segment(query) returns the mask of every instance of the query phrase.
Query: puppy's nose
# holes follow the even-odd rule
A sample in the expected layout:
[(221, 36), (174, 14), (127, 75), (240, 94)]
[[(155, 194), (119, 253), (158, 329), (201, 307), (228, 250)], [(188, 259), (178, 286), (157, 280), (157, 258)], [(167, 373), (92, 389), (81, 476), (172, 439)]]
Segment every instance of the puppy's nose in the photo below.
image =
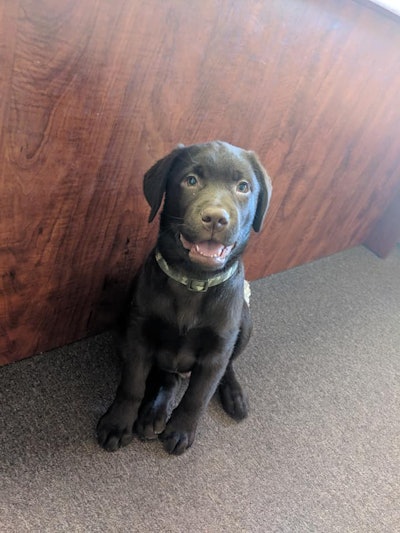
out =
[(225, 209), (218, 207), (209, 207), (204, 209), (201, 215), (202, 223), (205, 228), (211, 231), (222, 231), (229, 223), (229, 215)]

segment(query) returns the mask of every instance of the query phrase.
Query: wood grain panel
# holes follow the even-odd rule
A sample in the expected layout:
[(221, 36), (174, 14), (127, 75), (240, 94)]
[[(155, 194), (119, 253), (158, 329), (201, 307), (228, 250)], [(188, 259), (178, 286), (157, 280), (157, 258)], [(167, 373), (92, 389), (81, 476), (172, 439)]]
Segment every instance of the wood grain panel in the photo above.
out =
[[(399, 24), (352, 3), (335, 2), (322, 14), (319, 7), (307, 16), (314, 21), (313, 38), (305, 31), (295, 46), (303, 53), (293, 58), (293, 63), (284, 65), (299, 83), (287, 101), (286, 116), (275, 138), (266, 150), (266, 160), (275, 184), (272, 212), (263, 234), (269, 247), (257, 261), (258, 242), (251, 246), (248, 253), (250, 277), (281, 271), (284, 262), (288, 268), (359, 244), (390, 200), (392, 192), (399, 180), (398, 170), (400, 162), (397, 137), (400, 109), (396, 102), (400, 87), (400, 57), (391, 46), (400, 44)], [(281, 91), (288, 90), (283, 82)]]
[(388, 205), (399, 180), (398, 138), (400, 79), (400, 25), (354, 2), (331, 0), (324, 2), (295, 0), (234, 2), (227, 0), (180, 1), (104, 0), (0, 0), (0, 115), (1, 119), (0, 270), (0, 362), (15, 360), (102, 330), (113, 322), (129, 280), (154, 242), (156, 225), (147, 226), (148, 209), (142, 196), (141, 181), (144, 171), (179, 142), (190, 143), (219, 138), (257, 151), (274, 179), (274, 196), (263, 233), (253, 237), (246, 258), (248, 275), (252, 279), (283, 270), (363, 242)]

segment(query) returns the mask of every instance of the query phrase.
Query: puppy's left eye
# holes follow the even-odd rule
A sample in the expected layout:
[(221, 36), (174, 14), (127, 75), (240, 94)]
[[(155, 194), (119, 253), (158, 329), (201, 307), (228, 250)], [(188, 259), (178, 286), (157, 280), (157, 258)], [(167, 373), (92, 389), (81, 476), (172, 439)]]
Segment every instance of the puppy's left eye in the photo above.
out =
[(244, 194), (250, 192), (250, 186), (248, 182), (244, 181), (240, 181), (237, 185), (236, 188), (237, 192)]
[(198, 180), (196, 176), (191, 174), (186, 177), (185, 180), (186, 185), (190, 187), (194, 187), (198, 184)]

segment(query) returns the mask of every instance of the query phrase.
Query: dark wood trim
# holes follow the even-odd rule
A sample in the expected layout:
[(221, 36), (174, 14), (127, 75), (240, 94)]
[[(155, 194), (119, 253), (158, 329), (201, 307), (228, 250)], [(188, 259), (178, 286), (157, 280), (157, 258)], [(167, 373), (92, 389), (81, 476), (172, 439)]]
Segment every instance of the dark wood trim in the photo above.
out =
[(400, 240), (400, 190), (395, 196), (383, 214), (372, 228), (370, 233), (365, 240), (364, 244), (381, 258), (386, 258)]

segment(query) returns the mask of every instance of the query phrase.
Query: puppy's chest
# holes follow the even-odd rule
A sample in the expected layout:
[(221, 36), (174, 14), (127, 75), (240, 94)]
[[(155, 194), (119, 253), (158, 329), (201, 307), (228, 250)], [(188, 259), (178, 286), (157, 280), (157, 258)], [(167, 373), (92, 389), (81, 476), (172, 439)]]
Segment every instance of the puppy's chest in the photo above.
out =
[(187, 291), (182, 294), (175, 295), (170, 301), (170, 309), (169, 318), (174, 321), (180, 334), (184, 335), (191, 329), (199, 327), (205, 322), (205, 318), (203, 301), (200, 295), (194, 294)]
[(180, 300), (171, 300), (167, 303), (159, 301), (158, 311), (148, 318), (145, 323), (144, 330), (147, 342), (156, 350), (158, 363), (162, 368), (172, 371), (185, 372), (191, 370), (196, 359), (217, 348), (220, 342), (218, 330), (205, 318), (201, 303), (189, 298), (189, 302)]
[(233, 304), (234, 298), (221, 300), (220, 294), (212, 289), (205, 293), (199, 293), (193, 292), (182, 286), (178, 288), (158, 295), (148, 311), (148, 316), (158, 317), (162, 322), (167, 323), (181, 336), (185, 336), (189, 332), (194, 329), (211, 329), (215, 331), (222, 331), (226, 329), (227, 324), (232, 328), (240, 315), (233, 311), (238, 307)]
[(202, 295), (192, 293), (185, 288), (184, 292), (179, 290), (178, 294), (163, 294), (155, 302), (149, 315), (157, 321), (163, 324), (163, 329), (167, 328), (171, 332), (180, 337), (184, 337), (192, 330), (206, 327), (210, 324), (208, 306), (206, 306)]

